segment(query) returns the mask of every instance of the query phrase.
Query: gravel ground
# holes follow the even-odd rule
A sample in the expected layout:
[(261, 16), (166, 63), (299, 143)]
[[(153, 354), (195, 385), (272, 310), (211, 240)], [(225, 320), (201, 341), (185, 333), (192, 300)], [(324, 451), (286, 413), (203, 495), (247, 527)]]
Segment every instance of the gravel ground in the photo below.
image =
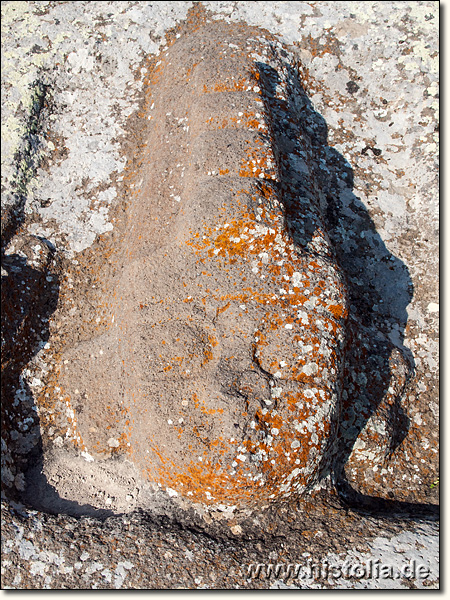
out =
[[(37, 414), (35, 403), (44, 389), (62, 334), (51, 320), (57, 263), (72, 273), (103, 248), (98, 241), (114, 235), (127, 174), (133, 170), (133, 142), (151, 67), (190, 19), (195, 2), (2, 2), (2, 210), (6, 274), (25, 261), (37, 286), (46, 290), (49, 330), (32, 336), (33, 346), (14, 362), (20, 366), (2, 433), (3, 531), (3, 587), (7, 589), (189, 589), (408, 588), (438, 588), (438, 527), (434, 507), (438, 501), (438, 217), (437, 169), (439, 86), (438, 58), (439, 2), (201, 2), (207, 19), (246, 23), (276, 35), (301, 63), (302, 82), (315, 110), (327, 124), (327, 145), (352, 168), (352, 187), (341, 189), (336, 211), (327, 213), (330, 234), (349, 276), (355, 313), (366, 318), (360, 331), (376, 332), (407, 357), (411, 366), (399, 415), (407, 415), (408, 432), (386, 468), (377, 465), (377, 443), (385, 432), (377, 412), (360, 433), (346, 467), (361, 495), (381, 495), (409, 505), (366, 512), (341, 507), (329, 481), (301, 504), (260, 515), (250, 514), (240, 521), (212, 519), (177, 507), (149, 514), (138, 511), (101, 520), (94, 514), (75, 518), (66, 505), (65, 514), (53, 515), (23, 507), (24, 473), (42, 439), (56, 450), (76, 435), (70, 410), (61, 415)], [(308, 560), (331, 566), (375, 562), (400, 567), (414, 564), (416, 578), (388, 574), (368, 577), (336, 571), (300, 581), (281, 570), (289, 564), (308, 565)], [(247, 577), (248, 564), (282, 564), (278, 574)], [(84, 310), (74, 303), (70, 317), (75, 321)], [(366, 375), (365, 367), (356, 362), (358, 382)], [(64, 281), (65, 294), (79, 281)]]

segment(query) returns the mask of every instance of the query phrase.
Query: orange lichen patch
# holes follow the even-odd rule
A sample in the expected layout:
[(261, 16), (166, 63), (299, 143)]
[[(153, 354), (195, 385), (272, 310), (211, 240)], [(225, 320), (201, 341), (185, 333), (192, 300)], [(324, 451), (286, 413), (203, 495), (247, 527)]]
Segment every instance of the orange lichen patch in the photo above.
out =
[(87, 447), (79, 431), (78, 425), (77, 414), (72, 405), (71, 399), (67, 392), (63, 389), (59, 380), (59, 375), (61, 368), (61, 364), (60, 359), (55, 361), (55, 365), (50, 376), (48, 378), (45, 386), (36, 399), (36, 405), (38, 408), (40, 419), (40, 424), (44, 431), (52, 430), (56, 429), (58, 434), (62, 435), (73, 443), (74, 447), (83, 452), (87, 452)]
[(256, 131), (259, 131), (263, 133), (267, 133), (267, 126), (262, 114), (258, 114), (253, 111), (247, 110), (242, 112), (239, 112), (237, 116), (232, 116), (228, 118), (220, 117), (211, 117), (206, 120), (206, 124), (211, 126), (211, 129), (240, 129), (245, 128)]
[(262, 140), (256, 139), (254, 142), (254, 146), (246, 150), (247, 157), (243, 159), (239, 172), (240, 177), (252, 177), (252, 178), (276, 180), (275, 163), (272, 151), (264, 144)]
[[(200, 410), (201, 413), (206, 415), (223, 414), (225, 409), (220, 408), (216, 409), (212, 408), (207, 408), (204, 401), (200, 399), (196, 393), (193, 393), (192, 398), (193, 403), (195, 408)], [(213, 445), (218, 445), (220, 441), (216, 440), (212, 440), (211, 443)]]
[[(254, 432), (264, 434), (265, 441), (244, 440), (238, 448), (238, 442), (223, 443), (221, 439), (216, 445), (224, 460), (228, 454), (234, 459), (230, 466), (230, 461), (211, 461), (206, 453), (192, 460), (181, 471), (173, 461), (162, 460), (163, 466), (158, 472), (158, 478), (165, 487), (197, 502), (208, 504), (219, 502), (226, 502), (232, 504), (248, 504), (251, 499), (261, 502), (273, 497), (286, 496), (308, 485), (310, 475), (304, 468), (313, 455), (319, 455), (323, 448), (323, 434), (316, 425), (310, 431), (296, 430), (286, 422), (284, 418), (274, 412), (259, 409), (255, 416)], [(310, 413), (298, 409), (294, 423), (305, 421)], [(325, 437), (329, 435), (330, 427), (328, 422), (324, 428)]]
[(334, 316), (337, 319), (345, 318), (347, 316), (348, 312), (346, 308), (342, 305), (328, 305), (327, 308)]
[(190, 81), (191, 76), (194, 71), (195, 67), (199, 64), (198, 62), (194, 62), (192, 66), (187, 69), (186, 76), (186, 80), (189, 81)]
[[(301, 335), (292, 335), (294, 342), (300, 342), (308, 348), (308, 357), (300, 357), (292, 351), (291, 361), (287, 361), (286, 347), (278, 333), (287, 326), (296, 328), (296, 316), (282, 318), (278, 313), (266, 312), (262, 320), (266, 325), (255, 332), (257, 358), (267, 372), (278, 373), (279, 381), (289, 380), (314, 386), (322, 378), (318, 396), (313, 400), (305, 393), (283, 393), (278, 396), (290, 414), (289, 421), (283, 416), (260, 408), (255, 414), (254, 433), (270, 436), (270, 444), (266, 441), (244, 440), (241, 445), (249, 455), (261, 454), (264, 458), (255, 471), (247, 468), (250, 462), (233, 460), (240, 466), (231, 468), (227, 477), (206, 461), (199, 465), (194, 463), (178, 473), (167, 464), (161, 477), (166, 486), (203, 503), (218, 501), (248, 501), (250, 495), (263, 499), (288, 495), (295, 489), (303, 489), (310, 481), (311, 473), (307, 465), (318, 461), (332, 429), (331, 420), (336, 392), (332, 385), (326, 385), (322, 377), (327, 369), (340, 370), (339, 355), (334, 355), (332, 345), (328, 354), (321, 354), (323, 331), (332, 338), (342, 334), (342, 321), (346, 318), (345, 296), (340, 304), (319, 303), (331, 313), (330, 317), (320, 316), (320, 326), (313, 312), (309, 311), (307, 318), (307, 329), (302, 324)], [(324, 273), (324, 266), (315, 259), (304, 260), (293, 248), (289, 238), (279, 225), (280, 219), (263, 205), (259, 215), (243, 210), (241, 219), (230, 219), (214, 228), (206, 226), (202, 235), (196, 232), (186, 243), (200, 256), (206, 255), (225, 267), (237, 259), (262, 258), (258, 263), (258, 267), (265, 267), (271, 282), (286, 292), (286, 297), (274, 296), (273, 292), (263, 292), (256, 287), (246, 286), (237, 294), (211, 295), (219, 301), (229, 301), (217, 311), (217, 315), (231, 308), (234, 304), (252, 302), (282, 308), (300, 307), (310, 300), (302, 291), (311, 286), (311, 278)], [(270, 365), (264, 362), (264, 349), (271, 343), (270, 357), (277, 353), (273, 346), (273, 335), (278, 341), (278, 353), (282, 352), (283, 360), (271, 360)], [(328, 405), (322, 420), (311, 424), (312, 430), (302, 428), (301, 423), (309, 422), (321, 408)], [(327, 288), (324, 277), (318, 279), (313, 288), (313, 295), (321, 296)], [(285, 272), (288, 280), (300, 272), (304, 280), (291, 288), (284, 278)], [(274, 194), (271, 188), (263, 185), (261, 192), (264, 199), (273, 198)], [(278, 260), (283, 257), (288, 267), (268, 264), (268, 260)], [(272, 228), (261, 224), (256, 216), (275, 223)], [(298, 429), (293, 429), (291, 419), (298, 423)], [(229, 452), (234, 455), (237, 451), (233, 446)], [(210, 491), (205, 498), (205, 489)]]
[(243, 77), (237, 80), (233, 79), (223, 82), (219, 82), (210, 86), (204, 84), (203, 89), (203, 93), (214, 93), (227, 92), (246, 91), (251, 89), (251, 82), (247, 77)]
[(216, 316), (224, 312), (230, 307), (231, 303), (230, 301), (224, 305), (218, 308), (217, 308), (216, 312)]
[(203, 366), (214, 358), (213, 350), (212, 349), (218, 345), (218, 341), (212, 335), (208, 334), (207, 337), (208, 341), (208, 345), (205, 346), (203, 350), (204, 355), (204, 359), (201, 364)]
[[(208, 257), (233, 262), (237, 257), (246, 258), (253, 256), (260, 259), (257, 265), (271, 275), (271, 281), (278, 283), (286, 293), (285, 297), (275, 298), (277, 304), (302, 306), (309, 299), (302, 290), (311, 286), (309, 273), (322, 272), (323, 267), (313, 260), (307, 262), (294, 250), (290, 249), (291, 241), (278, 224), (279, 218), (266, 209), (261, 209), (260, 215), (266, 220), (270, 220), (274, 223), (273, 227), (262, 226), (256, 219), (256, 215), (248, 212), (243, 213), (242, 219), (230, 219), (224, 224), (211, 228), (206, 228), (206, 235), (202, 236), (195, 234), (187, 244), (197, 251), (206, 249)], [(249, 287), (249, 294), (234, 297), (246, 301), (249, 296), (258, 302), (265, 304), (273, 304), (273, 294), (263, 294)], [(320, 303), (330, 311), (336, 319), (346, 318), (346, 307), (337, 304), (329, 305), (324, 301)], [(324, 280), (319, 280), (312, 293), (320, 297), (326, 284)], [(303, 277), (300, 288), (298, 283), (291, 286), (290, 280), (295, 273), (302, 273)], [(276, 264), (272, 261), (280, 261), (281, 257), (285, 259), (286, 266)], [(265, 188), (264, 192), (267, 196), (270, 192)]]

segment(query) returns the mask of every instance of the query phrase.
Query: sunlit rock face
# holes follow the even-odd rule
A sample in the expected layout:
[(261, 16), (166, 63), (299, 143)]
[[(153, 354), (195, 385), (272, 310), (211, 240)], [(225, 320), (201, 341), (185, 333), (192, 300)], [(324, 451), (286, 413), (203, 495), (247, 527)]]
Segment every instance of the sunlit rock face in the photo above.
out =
[(295, 117), (305, 100), (295, 78), (292, 63), (280, 44), (254, 28), (208, 24), (174, 42), (151, 68), (142, 119), (148, 128), (145, 154), (132, 177), (133, 194), (128, 216), (128, 225), (111, 294), (108, 331), (64, 353), (59, 383), (73, 406), (83, 407), (74, 413), (80, 446), (95, 458), (109, 455), (112, 449), (126, 452), (146, 478), (169, 492), (203, 504), (251, 507), (304, 493), (329, 467), (339, 416), (347, 312), (346, 289), (323, 225), (309, 132), (301, 130)]

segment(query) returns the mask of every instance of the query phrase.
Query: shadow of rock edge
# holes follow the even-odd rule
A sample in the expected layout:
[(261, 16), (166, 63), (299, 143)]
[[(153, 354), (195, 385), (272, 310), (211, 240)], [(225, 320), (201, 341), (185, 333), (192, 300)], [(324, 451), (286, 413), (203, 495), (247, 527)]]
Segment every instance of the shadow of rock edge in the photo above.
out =
[[(287, 226), (294, 242), (299, 246), (307, 247), (313, 237), (315, 224), (298, 231), (296, 215), (298, 193), (302, 194), (302, 177), (286, 157), (286, 144), (294, 141), (303, 130), (315, 160), (308, 165), (317, 183), (317, 194), (339, 262), (347, 275), (351, 306), (342, 416), (339, 431), (329, 451), (333, 461), (326, 457), (326, 471), (332, 471), (337, 488), (347, 504), (377, 510), (380, 506), (376, 497), (384, 494), (385, 482), (365, 477), (374, 465), (373, 456), (377, 455), (375, 463), (387, 463), (407, 434), (408, 422), (401, 405), (402, 394), (411, 376), (413, 365), (411, 357), (401, 343), (406, 320), (406, 307), (412, 296), (412, 286), (406, 266), (390, 254), (378, 234), (364, 206), (352, 193), (352, 169), (340, 155), (327, 145), (327, 127), (322, 117), (315, 112), (302, 88), (297, 70), (284, 57), (275, 57), (285, 74), (289, 92), (286, 104), (280, 104), (274, 92), (279, 76), (276, 69), (264, 64), (256, 64), (262, 84), (264, 100), (271, 125), (275, 153), (281, 175), (281, 199), (284, 205)], [(19, 389), (19, 373), (36, 351), (31, 350), (16, 370), (18, 376), (9, 376), (8, 390)], [(383, 333), (385, 321), (398, 324), (398, 346), (394, 345)], [(73, 514), (90, 514), (91, 508), (67, 507), (61, 506), (61, 512)], [(358, 439), (363, 439), (366, 446), (362, 456), (355, 456), (354, 447)], [(50, 315), (54, 308), (47, 300), (45, 304)], [(45, 298), (45, 293), (35, 284), (40, 290), (40, 297)], [(353, 475), (348, 477), (349, 464)], [(401, 503), (395, 503), (396, 508), (401, 508)], [(383, 508), (391, 506), (383, 502)], [(394, 392), (386, 393), (392, 387)], [(49, 485), (43, 481), (40, 486)]]
[[(19, 491), (24, 489), (23, 473), (31, 456), (36, 457), (42, 452), (38, 418), (35, 409), (33, 397), (28, 385), (21, 378), (23, 369), (48, 340), (48, 319), (56, 307), (59, 286), (57, 278), (50, 276), (50, 268), (53, 262), (54, 248), (49, 242), (30, 236), (17, 235), (24, 222), (29, 183), (35, 177), (39, 164), (40, 138), (48, 97), (48, 85), (39, 80), (33, 84), (31, 109), (27, 119), (24, 138), (15, 158), (16, 171), (12, 186), (10, 201), (2, 208), (1, 232), (1, 260), (2, 272), (1, 290), (2, 376), (1, 380), (2, 400), (2, 489), (16, 498)], [(46, 281), (47, 276), (54, 281)]]
[[(411, 497), (409, 485), (402, 477), (401, 462), (392, 469), (393, 458), (401, 453), (401, 445), (408, 432), (409, 420), (403, 404), (403, 399), (414, 374), (414, 362), (411, 351), (403, 345), (407, 314), (406, 308), (413, 297), (413, 285), (407, 267), (387, 249), (363, 203), (353, 194), (353, 172), (349, 163), (327, 143), (327, 123), (314, 109), (301, 83), (301, 67), (286, 59), (282, 52), (278, 58), (279, 70), (262, 63), (257, 64), (266, 110), (269, 117), (281, 181), (281, 194), (290, 233), (297, 246), (308, 247), (316, 224), (312, 223), (309, 233), (303, 219), (300, 232), (298, 226), (301, 201), (308, 193), (302, 174), (297, 171), (292, 156), (296, 138), (309, 147), (313, 161), (308, 167), (316, 182), (316, 193), (337, 260), (346, 276), (350, 307), (348, 325), (340, 425), (332, 449), (331, 478), (344, 505), (386, 514), (392, 511), (417, 512), (428, 513), (432, 519), (437, 515), (437, 507), (428, 505), (420, 496), (417, 502), (391, 502), (394, 498)], [(288, 95), (286, 101), (278, 100), (276, 90), (282, 78), (287, 82)]]
[(16, 157), (17, 171), (12, 186), (12, 199), (2, 211), (1, 262), (1, 340), (2, 365), (1, 388), (2, 448), (2, 494), (13, 501), (22, 501), (29, 506), (57, 514), (64, 513), (76, 515), (109, 516), (112, 511), (99, 511), (89, 506), (81, 506), (76, 502), (61, 498), (47, 481), (42, 471), (43, 461), (43, 447), (39, 419), (33, 393), (22, 374), (49, 340), (49, 320), (57, 308), (60, 288), (61, 261), (53, 244), (44, 238), (22, 232), (22, 227), (26, 223), (25, 208), (28, 197), (28, 187), (35, 177), (42, 160), (40, 137), (44, 128), (45, 119), (51, 104), (48, 79), (44, 74), (45, 83), (39, 79), (33, 83), (31, 110), (26, 123), (26, 132)]

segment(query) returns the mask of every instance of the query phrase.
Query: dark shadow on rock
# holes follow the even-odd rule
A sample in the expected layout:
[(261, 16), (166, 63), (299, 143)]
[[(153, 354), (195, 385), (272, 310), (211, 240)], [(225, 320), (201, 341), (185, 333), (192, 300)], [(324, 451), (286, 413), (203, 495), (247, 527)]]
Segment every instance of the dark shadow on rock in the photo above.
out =
[[(359, 492), (347, 478), (346, 466), (356, 441), (372, 415), (378, 411), (386, 422), (388, 442), (384, 450), (387, 461), (407, 436), (409, 420), (402, 406), (402, 398), (414, 371), (414, 361), (411, 352), (403, 343), (407, 317), (406, 309), (413, 296), (413, 284), (406, 265), (387, 249), (362, 201), (353, 192), (354, 175), (350, 165), (342, 155), (328, 145), (328, 127), (322, 116), (315, 111), (301, 83), (300, 71), (284, 51), (274, 47), (272, 57), (277, 68), (264, 63), (256, 63), (257, 76), (270, 126), (270, 134), (280, 179), (280, 198), (284, 205), (286, 224), (294, 242), (299, 248), (311, 254), (315, 252), (311, 241), (316, 227), (324, 226), (330, 238), (335, 255), (332, 259), (338, 263), (346, 276), (349, 306), (349, 330), (343, 388), (344, 392), (342, 416), (332, 459), (331, 476), (343, 506), (386, 517), (391, 514), (436, 519), (437, 507), (368, 496)], [(393, 368), (399, 370), (399, 381), (393, 397), (386, 403)], [(360, 374), (364, 372), (365, 384), (357, 384)], [(298, 157), (303, 166), (300, 170), (296, 168)], [(286, 95), (280, 94), (282, 88), (288, 91)]]
[(69, 515), (75, 517), (90, 517), (102, 520), (112, 516), (118, 515), (109, 509), (98, 509), (89, 504), (81, 504), (76, 501), (71, 500), (61, 497), (52, 485), (48, 482), (43, 470), (43, 461), (41, 456), (34, 465), (27, 470), (27, 486), (25, 491), (21, 498), (22, 501), (36, 510), (40, 510), (54, 515), (63, 514)]
[(14, 158), (16, 169), (15, 177), (11, 183), (12, 191), (12, 196), (10, 200), (2, 209), (1, 232), (1, 241), (2, 257), (11, 240), (25, 220), (25, 207), (29, 193), (29, 185), (35, 177), (41, 161), (41, 137), (44, 120), (49, 101), (49, 84), (38, 78), (31, 86), (32, 91), (30, 112), (27, 118), (24, 136), (21, 145)]
[[(49, 242), (33, 236), (17, 235), (12, 237), (15, 249), (21, 254), (2, 255), (2, 267), (7, 274), (2, 279), (2, 426), (12, 461), (9, 467), (16, 474), (21, 473), (25, 475), (25, 490), (19, 491), (14, 484), (4, 491), (12, 500), (22, 502), (29, 507), (51, 513), (104, 518), (115, 514), (108, 510), (99, 510), (89, 505), (84, 505), (62, 498), (48, 482), (43, 472), (43, 448), (39, 420), (32, 391), (22, 376), (23, 371), (49, 339), (48, 323), (50, 317), (56, 308), (59, 294), (59, 282), (57, 261), (55, 257), (55, 250)], [(38, 259), (31, 258), (38, 253)], [(31, 267), (30, 261), (37, 266)]]
[[(327, 143), (327, 123), (314, 109), (302, 86), (297, 69), (281, 55), (279, 72), (266, 64), (256, 63), (266, 111), (271, 121), (271, 136), (280, 175), (280, 196), (284, 204), (287, 226), (296, 245), (307, 250), (317, 226), (325, 225), (336, 253), (335, 258), (347, 276), (350, 310), (350, 339), (344, 386), (349, 395), (346, 401), (347, 419), (342, 420), (333, 457), (332, 474), (335, 486), (344, 506), (383, 517), (399, 515), (420, 519), (436, 519), (437, 507), (370, 497), (360, 493), (347, 479), (345, 468), (356, 440), (370, 418), (379, 408), (386, 394), (394, 350), (404, 359), (405, 376), (395, 400), (388, 408), (387, 420), (391, 430), (387, 455), (393, 454), (408, 432), (408, 419), (401, 406), (402, 393), (413, 373), (414, 363), (409, 350), (402, 344), (407, 318), (406, 308), (412, 298), (413, 288), (407, 267), (387, 249), (364, 205), (353, 193), (353, 172), (348, 162)], [(38, 420), (31, 391), (21, 378), (22, 371), (47, 341), (49, 336), (48, 322), (57, 305), (59, 294), (59, 270), (56, 250), (47, 240), (21, 236), (18, 231), (23, 222), (28, 184), (38, 167), (37, 136), (47, 89), (43, 84), (36, 84), (36, 101), (30, 118), (29, 137), (24, 146), (24, 158), (28, 167), (26, 173), (18, 172), (16, 202), (6, 215), (2, 244), (2, 264), (8, 275), (2, 283), (2, 349), (4, 370), (2, 379), (3, 425), (11, 433), (19, 422), (31, 417), (33, 424), (28, 433), (21, 432), (24, 452), (16, 452), (18, 445), (9, 437), (19, 472), (29, 468), (29, 488), (21, 498), (32, 507), (49, 512), (104, 518), (113, 513), (61, 498), (42, 474), (43, 452)], [(354, 387), (353, 377), (363, 369), (372, 379), (371, 390)], [(305, 157), (311, 177), (306, 177), (296, 167), (296, 155), (306, 149)], [(33, 266), (32, 245), (43, 246), (38, 266)], [(286, 99), (277, 96), (277, 86), (282, 78), (288, 90)], [(5, 254), (12, 239), (16, 248), (22, 253)], [(309, 202), (317, 202), (319, 210), (311, 212)], [(320, 222), (319, 214), (324, 215), (324, 223)]]
[[(2, 269), (1, 287), (2, 375), (1, 381), (3, 437), (6, 443), (5, 466), (10, 472), (10, 485), (4, 487), (4, 494), (13, 501), (19, 501), (32, 508), (56, 514), (62, 513), (78, 516), (84, 515), (102, 517), (111, 516), (112, 511), (102, 511), (61, 498), (47, 481), (43, 471), (43, 448), (39, 420), (32, 391), (22, 375), (24, 370), (49, 339), (49, 319), (57, 307), (60, 284), (60, 263), (57, 251), (51, 242), (44, 238), (22, 233), (21, 228), (25, 222), (25, 207), (28, 200), (30, 182), (35, 178), (42, 159), (40, 138), (49, 100), (49, 85), (39, 80), (33, 84), (31, 110), (27, 120), (26, 131), (20, 150), (15, 157), (17, 168), (16, 175), (12, 185), (12, 199), (2, 211), (1, 263)], [(17, 485), (12, 479), (25, 473), (25, 480)]]
[[(1, 291), (2, 303), (1, 321), (2, 339), (2, 429), (11, 457), (12, 476), (25, 470), (27, 465), (42, 452), (38, 419), (31, 390), (21, 377), (24, 368), (46, 343), (49, 337), (48, 322), (50, 316), (56, 308), (59, 291), (59, 278), (50, 274), (55, 262), (55, 247), (45, 239), (21, 234), (20, 229), (24, 223), (29, 184), (35, 176), (40, 162), (40, 137), (49, 87), (40, 80), (33, 84), (31, 109), (26, 124), (26, 132), (20, 148), (15, 157), (16, 171), (12, 186), (12, 197), (2, 210), (2, 226), (1, 249), (2, 281)], [(7, 491), (17, 497), (17, 491), (13, 483)]]
[(335, 477), (335, 487), (341, 503), (344, 508), (350, 509), (361, 514), (376, 516), (389, 520), (399, 520), (430, 521), (432, 522), (439, 521), (440, 515), (440, 509), (438, 505), (390, 500), (382, 498), (374, 497), (362, 494), (355, 490), (347, 480), (346, 476)]

